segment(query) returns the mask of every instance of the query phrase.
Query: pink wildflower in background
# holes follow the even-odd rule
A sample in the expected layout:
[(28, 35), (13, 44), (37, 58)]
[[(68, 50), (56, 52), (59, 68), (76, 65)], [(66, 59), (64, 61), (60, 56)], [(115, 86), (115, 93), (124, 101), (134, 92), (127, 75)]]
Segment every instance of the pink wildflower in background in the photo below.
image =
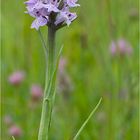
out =
[(119, 40), (118, 41), (118, 47), (119, 51), (122, 55), (125, 54), (131, 54), (132, 52), (132, 48), (128, 42), (122, 39), (121, 39)]
[(40, 100), (43, 96), (43, 91), (40, 85), (36, 84), (33, 84), (31, 87), (30, 91), (32, 100), (35, 101), (36, 101)]
[(112, 41), (110, 47), (110, 54), (111, 52), (112, 56), (117, 55), (123, 55), (121, 56), (127, 55), (131, 55), (133, 50), (132, 49), (131, 45), (125, 40), (124, 39), (120, 39), (116, 42)]
[(16, 125), (14, 125), (10, 127), (9, 130), (9, 135), (16, 137), (15, 138), (23, 136), (22, 135), (22, 131), (20, 127)]
[(8, 80), (10, 84), (14, 85), (18, 85), (22, 83), (25, 77), (25, 73), (22, 71), (17, 71), (13, 72), (9, 77)]

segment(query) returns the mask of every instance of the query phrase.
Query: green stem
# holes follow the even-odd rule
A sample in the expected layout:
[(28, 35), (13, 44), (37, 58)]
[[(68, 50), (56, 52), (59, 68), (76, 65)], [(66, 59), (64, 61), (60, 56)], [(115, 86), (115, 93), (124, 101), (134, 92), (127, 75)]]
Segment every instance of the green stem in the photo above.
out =
[[(52, 80), (55, 64), (55, 36), (56, 30), (51, 26), (49, 26), (48, 29), (48, 51), (47, 68), (46, 77), (45, 86), (43, 102), (42, 107), (42, 111), (40, 125), (38, 137), (38, 140), (48, 140), (49, 135), (49, 131), (51, 119), (52, 114), (53, 102), (53, 94), (55, 90), (55, 84), (54, 84), (50, 86), (54, 86), (49, 90), (48, 89), (50, 85), (50, 83), (48, 83)], [(56, 81), (52, 82), (55, 83), (55, 82)]]
[(55, 62), (55, 34), (56, 32), (54, 28), (52, 27), (48, 27), (48, 52), (49, 50), (48, 59), (48, 80), (50, 80), (51, 79), (54, 68)]

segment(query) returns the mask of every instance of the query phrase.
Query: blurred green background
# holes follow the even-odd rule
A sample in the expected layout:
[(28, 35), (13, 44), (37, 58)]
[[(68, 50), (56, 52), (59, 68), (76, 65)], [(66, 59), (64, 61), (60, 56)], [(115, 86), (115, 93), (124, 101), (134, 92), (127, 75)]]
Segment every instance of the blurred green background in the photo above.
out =
[[(78, 129), (102, 96), (103, 99), (101, 105), (80, 136), (78, 140), (138, 140), (139, 133), (138, 126), (138, 103), (139, 97), (138, 93), (139, 65), (139, 41), (139, 33), (138, 29), (139, 21), (138, 17), (139, 7), (139, 0), (79, 0), (80, 6), (77, 11), (78, 19), (72, 23), (70, 27), (66, 27), (57, 32), (57, 48), (64, 44), (64, 48), (62, 56), (66, 63), (62, 71), (63, 75), (59, 74), (57, 87), (58, 87), (51, 128), (51, 135), (50, 140), (68, 140), (72, 138)], [(16, 140), (36, 140), (38, 131), (41, 111), (41, 101), (33, 102), (30, 89), (33, 84), (39, 84), (42, 88), (44, 87), (45, 73), (45, 57), (39, 36), (37, 31), (30, 28), (33, 18), (23, 12), (26, 10), (22, 0), (7, 0), (2, 2), (2, 10), (1, 14), (2, 18), (1, 26), (2, 36), (1, 35), (2, 53), (1, 65), (2, 71), (2, 80), (1, 84), (2, 90), (2, 133), (1, 140), (11, 140), (11, 125), (17, 125), (21, 132), (17, 135)], [(132, 51), (131, 54), (112, 55), (110, 51), (110, 45), (112, 41), (116, 41), (122, 39), (128, 42), (131, 46)], [(12, 73), (19, 70), (24, 71), (25, 75), (24, 80), (17, 86), (11, 84), (8, 79)], [(47, 27), (42, 27), (41, 29), (47, 41)]]

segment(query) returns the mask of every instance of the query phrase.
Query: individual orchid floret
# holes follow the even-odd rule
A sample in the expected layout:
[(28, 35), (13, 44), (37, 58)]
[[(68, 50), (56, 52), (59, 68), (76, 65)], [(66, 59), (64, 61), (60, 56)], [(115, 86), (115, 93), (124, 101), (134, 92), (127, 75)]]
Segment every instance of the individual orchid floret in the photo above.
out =
[(57, 16), (55, 24), (57, 25), (60, 24), (67, 24), (69, 26), (73, 20), (77, 18), (77, 17), (76, 13), (64, 12), (62, 12)]
[(79, 1), (78, 0), (68, 0), (66, 1), (68, 6), (70, 7), (74, 7), (81, 6), (75, 2)]
[(33, 22), (31, 26), (31, 28), (35, 28), (37, 31), (41, 25), (42, 26), (46, 25), (48, 21), (47, 18), (41, 17), (41, 16), (37, 18), (33, 21)]
[(55, 12), (55, 13), (59, 12), (59, 9), (54, 5), (50, 3), (50, 4), (43, 5), (45, 6), (43, 7), (47, 9), (49, 13), (51, 12)]

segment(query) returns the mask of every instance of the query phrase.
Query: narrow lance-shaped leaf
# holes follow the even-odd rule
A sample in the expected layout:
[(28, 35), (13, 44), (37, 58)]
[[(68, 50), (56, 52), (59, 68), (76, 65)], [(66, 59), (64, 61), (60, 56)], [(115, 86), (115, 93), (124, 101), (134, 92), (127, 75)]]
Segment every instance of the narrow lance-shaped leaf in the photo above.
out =
[(14, 136), (12, 136), (12, 140), (15, 140)]
[(92, 111), (88, 117), (82, 125), (74, 137), (73, 140), (77, 140), (77, 139), (81, 133), (82, 131), (85, 127), (88, 122), (95, 112), (99, 106), (102, 100), (102, 98), (101, 98), (98, 103)]

